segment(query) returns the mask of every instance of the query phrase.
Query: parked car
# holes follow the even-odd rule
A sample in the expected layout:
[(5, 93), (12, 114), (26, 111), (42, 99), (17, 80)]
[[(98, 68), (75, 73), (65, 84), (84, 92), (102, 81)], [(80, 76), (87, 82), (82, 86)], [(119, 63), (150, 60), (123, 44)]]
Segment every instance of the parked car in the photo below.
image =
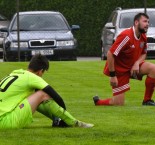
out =
[[(4, 16), (0, 14), (0, 28), (7, 27), (9, 23), (9, 20)], [(3, 38), (0, 38), (0, 59), (3, 58), (3, 48), (2, 50), (3, 44), (2, 45), (3, 42)]]
[[(28, 12), (19, 12), (19, 24), (20, 52), (20, 60), (22, 61), (26, 61), (30, 60), (32, 56), (38, 53), (39, 53), (46, 56), (49, 60), (76, 60), (77, 58), (76, 53), (77, 41), (74, 37), (72, 31), (80, 28), (79, 27), (78, 25), (73, 25), (70, 27), (67, 21), (63, 15), (59, 12), (49, 11), (30, 11)], [(17, 14), (15, 14), (12, 19), (8, 28), (9, 29), (0, 29), (1, 33), (6, 33), (7, 37), (5, 37), (3, 42), (4, 56), (4, 61), (17, 61), (19, 56), (18, 49), (18, 37), (17, 29), (18, 31), (17, 24)]]
[[(110, 48), (111, 46), (114, 42), (119, 33), (123, 31), (123, 30), (132, 26), (133, 26), (133, 20), (135, 15), (140, 12), (144, 12), (144, 8), (132, 9), (126, 9), (116, 8), (116, 10), (114, 10), (109, 18), (108, 22), (105, 25), (102, 31), (101, 37), (101, 41), (102, 53), (101, 59), (104, 60), (107, 58), (107, 52)], [(153, 8), (147, 8), (146, 11), (149, 16), (150, 20), (150, 25), (147, 34), (148, 47), (147, 52), (147, 58), (155, 58), (155, 9)]]

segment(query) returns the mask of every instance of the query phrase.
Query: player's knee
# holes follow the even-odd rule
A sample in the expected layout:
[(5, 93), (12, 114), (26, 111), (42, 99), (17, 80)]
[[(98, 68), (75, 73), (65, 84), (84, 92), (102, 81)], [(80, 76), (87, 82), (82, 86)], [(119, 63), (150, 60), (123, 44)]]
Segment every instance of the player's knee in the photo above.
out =
[(119, 106), (123, 106), (125, 104), (123, 100), (122, 102), (119, 103)]
[(153, 66), (152, 66), (150, 70), (154, 73), (155, 73), (155, 65)]
[(113, 105), (119, 106), (123, 106), (124, 104), (124, 102), (117, 102)]
[(114, 99), (113, 105), (119, 106), (123, 106), (125, 104), (124, 99)]
[(41, 90), (39, 90), (35, 93), (42, 98), (44, 100), (46, 100), (50, 98), (50, 96), (43, 91)]
[(147, 71), (148, 69), (149, 73), (155, 73), (155, 64), (149, 63), (147, 66)]

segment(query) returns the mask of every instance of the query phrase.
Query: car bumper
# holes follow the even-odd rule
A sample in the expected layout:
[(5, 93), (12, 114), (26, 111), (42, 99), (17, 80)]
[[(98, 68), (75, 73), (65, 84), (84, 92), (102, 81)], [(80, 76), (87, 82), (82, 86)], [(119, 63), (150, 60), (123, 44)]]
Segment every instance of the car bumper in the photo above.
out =
[(29, 50), (24, 49), (20, 50), (20, 51), (18, 54), (18, 50), (11, 50), (11, 49), (8, 51), (6, 51), (7, 55), (6, 57), (8, 61), (18, 61), (19, 54), (20, 54), (20, 61), (28, 61), (32, 58), (33, 54), (32, 51), (48, 50), (52, 50), (53, 52), (53, 54), (45, 54), (46, 57), (50, 60), (76, 60), (76, 48), (72, 48), (74, 47), (70, 48), (64, 48), (66, 49), (62, 48), (46, 49), (27, 49)]

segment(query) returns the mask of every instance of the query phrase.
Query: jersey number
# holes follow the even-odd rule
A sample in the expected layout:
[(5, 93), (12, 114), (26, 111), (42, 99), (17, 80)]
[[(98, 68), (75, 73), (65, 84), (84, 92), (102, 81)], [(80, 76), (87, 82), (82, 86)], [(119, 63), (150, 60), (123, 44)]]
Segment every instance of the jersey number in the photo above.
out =
[(9, 87), (18, 77), (19, 76), (8, 76), (6, 77), (0, 81), (0, 90), (1, 92), (5, 92)]

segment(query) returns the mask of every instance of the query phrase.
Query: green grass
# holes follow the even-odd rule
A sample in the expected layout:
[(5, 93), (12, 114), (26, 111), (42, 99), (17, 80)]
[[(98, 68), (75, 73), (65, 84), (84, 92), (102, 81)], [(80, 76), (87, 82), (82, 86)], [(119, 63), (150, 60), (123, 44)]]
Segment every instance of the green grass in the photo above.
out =
[[(45, 74), (44, 79), (56, 89), (66, 102), (67, 108), (69, 112), (79, 119), (86, 122), (94, 123), (96, 127), (87, 129), (79, 128), (51, 128), (51, 121), (39, 113), (35, 113), (34, 118), (34, 122), (28, 127), (24, 129), (10, 130), (0, 130), (0, 145), (95, 145), (146, 145), (144, 144), (155, 145), (155, 107), (145, 107), (141, 105), (143, 99), (144, 87), (144, 82), (145, 78), (141, 81), (131, 80), (131, 89), (126, 95), (126, 104), (122, 107), (118, 107), (94, 106), (92, 99), (93, 96), (97, 94), (102, 98), (106, 98), (111, 96), (111, 88), (109, 85), (109, 78), (102, 74), (102, 70), (104, 66), (104, 62), (98, 61), (94, 61), (86, 62), (80, 61), (82, 62), (51, 62), (49, 71)], [(15, 63), (0, 63), (0, 78), (7, 74), (14, 69), (22, 68), (26, 69), (28, 63), (21, 63), (17, 62)]]

